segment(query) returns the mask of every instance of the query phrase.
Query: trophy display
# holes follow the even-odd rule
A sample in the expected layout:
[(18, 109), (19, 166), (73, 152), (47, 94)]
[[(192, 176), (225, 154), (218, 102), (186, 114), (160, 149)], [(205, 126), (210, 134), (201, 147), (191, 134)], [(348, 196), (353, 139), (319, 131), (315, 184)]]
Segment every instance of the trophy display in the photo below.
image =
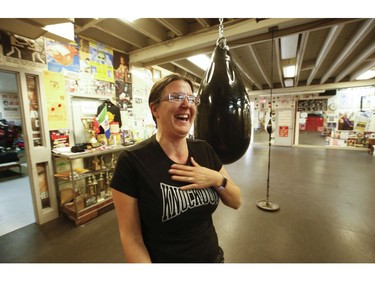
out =
[(96, 132), (94, 128), (94, 118), (96, 117), (81, 117), (81, 121), (85, 129), (86, 136), (86, 140), (88, 143), (95, 144), (97, 143), (96, 134)]

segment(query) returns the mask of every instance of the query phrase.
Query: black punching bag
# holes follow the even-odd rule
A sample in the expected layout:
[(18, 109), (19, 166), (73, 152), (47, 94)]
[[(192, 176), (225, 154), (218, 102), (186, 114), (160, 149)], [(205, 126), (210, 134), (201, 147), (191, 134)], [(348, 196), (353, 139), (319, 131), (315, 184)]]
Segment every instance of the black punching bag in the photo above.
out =
[(198, 92), (201, 101), (197, 109), (197, 114), (194, 127), (194, 138), (206, 140), (215, 150), (224, 165), (235, 162), (243, 156), (247, 150), (250, 142), (251, 132), (251, 112), (249, 99), (238, 70), (230, 54), (223, 37), (218, 39), (211, 60), (211, 64), (204, 76)]

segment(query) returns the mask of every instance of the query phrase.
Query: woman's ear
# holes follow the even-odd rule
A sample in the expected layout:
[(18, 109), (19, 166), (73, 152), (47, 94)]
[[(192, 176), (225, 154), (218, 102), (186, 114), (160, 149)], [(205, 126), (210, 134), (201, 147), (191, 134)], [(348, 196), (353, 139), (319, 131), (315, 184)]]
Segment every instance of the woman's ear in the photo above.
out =
[(150, 105), (151, 112), (153, 116), (155, 119), (158, 118), (158, 104), (153, 103), (153, 104)]

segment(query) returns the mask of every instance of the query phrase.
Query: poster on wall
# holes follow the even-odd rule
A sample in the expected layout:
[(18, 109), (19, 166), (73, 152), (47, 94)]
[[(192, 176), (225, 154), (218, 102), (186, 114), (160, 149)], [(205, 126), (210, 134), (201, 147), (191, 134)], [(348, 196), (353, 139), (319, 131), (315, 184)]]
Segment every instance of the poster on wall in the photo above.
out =
[(132, 109), (133, 106), (132, 85), (131, 75), (129, 71), (129, 66), (128, 62), (129, 60), (129, 56), (121, 52), (113, 51), (114, 74), (115, 80), (115, 86), (116, 98), (117, 106), (123, 111)]
[(35, 39), (35, 40), (18, 35), (14, 34), (8, 32), (0, 31), (1, 41), (3, 52), (3, 56), (4, 64), (6, 65), (19, 67), (20, 65), (24, 67), (28, 67), (40, 69), (45, 68), (46, 64), (45, 39), (42, 37)]
[(83, 73), (87, 73), (91, 74), (91, 67), (90, 48), (90, 44), (88, 40), (87, 39), (79, 38), (79, 52), (80, 68), (80, 72)]
[(95, 79), (110, 82), (114, 82), (113, 67), (113, 50), (102, 43), (90, 41), (89, 44), (90, 58), (91, 72), (94, 76)]
[(39, 99), (39, 92), (37, 80), (37, 77), (32, 75), (27, 75), (26, 80), (27, 88), (27, 92), (29, 103), (29, 107), (30, 121), (32, 132), (32, 139), (34, 147), (41, 146), (43, 145), (43, 140), (41, 136), (40, 120), (39, 118), (40, 114)]
[(129, 55), (115, 51), (113, 51), (113, 62), (114, 70), (115, 80), (118, 81), (129, 83), (131, 83), (131, 75), (129, 71)]
[(63, 73), (58, 73), (47, 71), (43, 72), (45, 90), (47, 94), (46, 97), (47, 109), (48, 121), (48, 125), (49, 129), (56, 129), (67, 128), (67, 109), (65, 94), (65, 82)]
[(116, 92), (116, 99), (118, 107), (122, 110), (128, 110), (132, 108), (133, 108), (133, 103), (132, 88), (132, 84), (126, 83), (121, 81), (117, 81), (115, 82)]
[(294, 97), (286, 96), (276, 96), (278, 97), (273, 97), (272, 101), (273, 103), (273, 108), (285, 109), (286, 108), (294, 108), (295, 103), (295, 99)]
[(49, 186), (47, 178), (47, 164), (45, 163), (38, 163), (36, 164), (38, 179), (39, 191), (40, 195), (41, 205), (43, 209), (52, 207), (51, 206), (50, 195), (49, 190)]
[(52, 149), (64, 147), (69, 147), (69, 129), (61, 129), (57, 130), (50, 130), (50, 134), (51, 146)]
[(65, 74), (72, 72), (79, 73), (80, 69), (80, 63), (79, 58), (78, 45), (74, 42), (67, 44), (62, 43), (46, 38), (46, 46), (47, 62), (48, 70), (54, 72), (58, 72), (58, 73), (62, 72)]
[(1, 95), (2, 101), (0, 105), (0, 110), (2, 113), (2, 115), (1, 119), (5, 119), (9, 122), (10, 121), (16, 121), (18, 124), (21, 119), (20, 108), (20, 104), (19, 99), (17, 94), (10, 94), (2, 93)]

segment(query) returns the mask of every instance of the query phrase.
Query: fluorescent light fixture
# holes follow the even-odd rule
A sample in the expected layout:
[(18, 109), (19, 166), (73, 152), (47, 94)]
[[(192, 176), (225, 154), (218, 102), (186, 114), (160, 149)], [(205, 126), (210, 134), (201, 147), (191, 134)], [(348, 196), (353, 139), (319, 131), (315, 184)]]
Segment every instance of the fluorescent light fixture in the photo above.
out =
[(356, 78), (356, 80), (365, 80), (370, 79), (375, 77), (375, 69), (371, 69), (363, 73)]
[(280, 38), (281, 50), (281, 57), (282, 59), (286, 59), (295, 58), (297, 54), (297, 50), (298, 42), (299, 35), (297, 33), (296, 35), (292, 35)]
[(285, 87), (293, 87), (294, 83), (294, 80), (292, 79), (285, 79), (284, 81)]
[(64, 43), (64, 41), (67, 42), (73, 42), (74, 40), (74, 26), (72, 22), (65, 22), (67, 23), (63, 23), (48, 25), (43, 28), (45, 30), (49, 33), (44, 35), (44, 36), (55, 40)]
[(295, 73), (296, 67), (295, 65), (289, 65), (287, 66), (283, 66), (283, 74), (284, 78), (291, 78), (295, 77)]
[(197, 55), (186, 58), (191, 62), (199, 67), (203, 70), (206, 71), (210, 65), (211, 61), (211, 60), (207, 55), (199, 54), (201, 55)]

